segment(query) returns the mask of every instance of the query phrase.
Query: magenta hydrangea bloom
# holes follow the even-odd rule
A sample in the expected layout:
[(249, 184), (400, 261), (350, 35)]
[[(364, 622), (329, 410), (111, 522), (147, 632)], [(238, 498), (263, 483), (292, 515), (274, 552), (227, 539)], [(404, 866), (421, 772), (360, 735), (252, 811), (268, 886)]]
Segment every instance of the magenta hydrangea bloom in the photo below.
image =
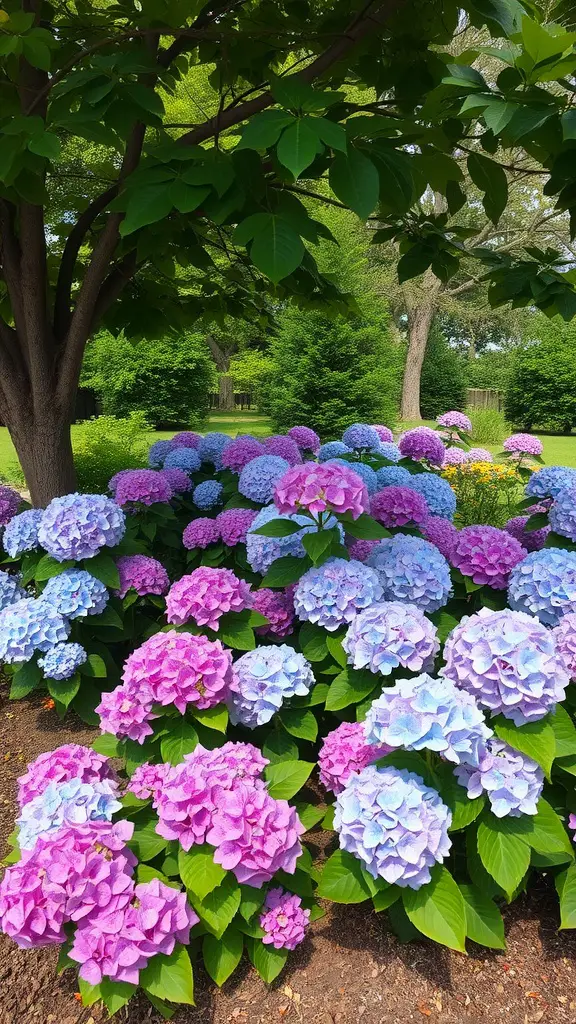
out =
[(462, 449), (455, 446), (446, 447), (443, 465), (454, 465), (466, 463), (468, 461), (467, 453)]
[(437, 417), (437, 422), (440, 426), (470, 433), (472, 430), (472, 424), (469, 418), (463, 413), (457, 410), (451, 410)]
[(271, 944), (277, 949), (285, 948), (293, 951), (304, 939), (310, 916), (310, 909), (303, 909), (301, 898), (278, 887), (269, 890), (259, 919), (260, 927), (266, 932), (261, 941), (266, 945)]
[(265, 438), (263, 444), (265, 454), (273, 455), (283, 458), (292, 466), (302, 463), (302, 459), (299, 447), (295, 440), (291, 437), (283, 435), (275, 435)]
[(256, 627), (255, 632), (259, 635), (265, 635), (271, 633), (279, 637), (284, 637), (292, 633), (295, 614), (294, 605), (294, 588), (290, 587), (283, 591), (279, 591), (263, 588), (255, 591), (252, 596), (252, 609), (264, 615), (268, 620), (268, 625)]
[(96, 752), (90, 748), (72, 743), (63, 745), (51, 751), (41, 754), (27, 766), (26, 773), (18, 779), (18, 803), (20, 808), (42, 794), (50, 784), (67, 782), (73, 779), (79, 779), (84, 783), (94, 783), (106, 780), (117, 782), (117, 777), (107, 757)]
[(171, 440), (172, 448), (181, 447), (197, 449), (202, 439), (201, 435), (191, 431), (184, 431), (177, 433)]
[(369, 556), (378, 542), (377, 540), (369, 540), (355, 539), (347, 545), (350, 557), (350, 560), (364, 562)]
[(320, 439), (316, 432), (307, 426), (294, 426), (288, 430), (288, 435), (298, 446), (301, 451), (309, 451), (315, 454), (318, 450), (320, 446)]
[(493, 462), (493, 455), (489, 450), (481, 447), (473, 447), (468, 450), (466, 461), (469, 462)]
[(488, 585), (495, 589), (506, 589), (510, 573), (514, 567), (526, 557), (527, 551), (518, 541), (505, 531), (484, 524), (465, 527), (459, 531), (453, 546), (451, 556), (452, 565), (464, 575), (471, 577), (474, 583), (481, 585)]
[(184, 530), (182, 538), (183, 546), (190, 551), (196, 548), (205, 549), (211, 544), (218, 542), (221, 538), (221, 532), (217, 520), (206, 517), (200, 517), (191, 521)]
[(386, 443), (392, 443), (394, 440), (394, 436), (392, 430), (388, 427), (384, 425), (373, 425), (373, 427), (376, 431), (378, 435), (380, 441)]
[(131, 777), (127, 788), (128, 792), (132, 793), (139, 799), (146, 800), (155, 795), (158, 790), (163, 786), (166, 774), (170, 769), (170, 765), (166, 763), (158, 764), (151, 764), (147, 762), (136, 768)]
[(340, 464), (307, 462), (302, 465), (292, 467), (276, 482), (274, 493), (274, 503), (281, 513), (286, 514), (307, 510), (315, 515), (327, 511), (342, 513), (349, 511), (355, 520), (367, 509), (369, 501), (366, 487), (361, 478), (350, 469)]
[(124, 472), (117, 481), (115, 495), (116, 502), (121, 506), (133, 503), (143, 504), (149, 506), (155, 503), (168, 503), (173, 496), (173, 491), (167, 478), (162, 472), (149, 469), (136, 469)]
[(116, 562), (120, 578), (120, 589), (115, 592), (120, 598), (124, 598), (129, 590), (134, 589), (141, 597), (149, 594), (162, 595), (166, 593), (170, 584), (167, 572), (162, 564), (156, 559), (146, 555), (136, 554), (119, 557)]
[(503, 441), (503, 450), (509, 453), (521, 455), (541, 456), (543, 449), (543, 445), (541, 441), (533, 435), (525, 433), (517, 433), (510, 436)]
[(218, 514), (216, 518), (221, 534), (221, 539), (226, 546), (233, 547), (241, 543), (245, 544), (248, 532), (258, 514), (258, 510), (253, 509), (235, 508), (229, 508)]
[(444, 557), (450, 561), (453, 546), (458, 536), (458, 531), (451, 521), (442, 517), (430, 516), (420, 526), (420, 532), (424, 538), (435, 545), (444, 556)]
[(351, 775), (360, 772), (368, 765), (383, 757), (393, 749), (385, 744), (378, 746), (367, 743), (363, 722), (343, 722), (326, 736), (319, 751), (318, 762), (321, 781), (326, 790), (335, 794), (341, 793)]
[(17, 513), (22, 500), (21, 495), (13, 489), (4, 485), (0, 485), (0, 526), (6, 526)]
[(182, 469), (175, 467), (170, 467), (159, 470), (168, 482), (174, 494), (184, 493), (193, 489), (194, 485), (189, 475)]
[(172, 585), (166, 599), (168, 622), (177, 625), (183, 625), (192, 619), (200, 626), (204, 626), (217, 631), (220, 617), (229, 612), (239, 612), (251, 607), (251, 595), (250, 586), (244, 581), (239, 579), (232, 570), (201, 566)]
[(528, 552), (540, 550), (544, 547), (545, 542), (551, 528), (549, 525), (536, 530), (526, 530), (525, 527), (530, 517), (526, 515), (512, 518), (505, 523), (504, 528), (509, 534), (517, 539)]
[(387, 527), (396, 527), (420, 525), (429, 517), (429, 508), (424, 496), (408, 487), (391, 485), (374, 494), (370, 500), (370, 513), (373, 518)]
[(576, 612), (570, 612), (562, 617), (558, 625), (553, 629), (553, 633), (556, 645), (556, 649), (562, 658), (572, 681), (576, 678)]
[(235, 438), (224, 450), (221, 457), (222, 467), (230, 470), (235, 473), (239, 473), (251, 460), (264, 454), (264, 447), (261, 441), (250, 435)]
[(154, 634), (130, 655), (124, 664), (123, 683), (145, 704), (174, 705), (183, 715), (189, 703), (203, 710), (213, 707), (227, 698), (233, 678), (231, 652), (224, 649), (220, 641), (212, 641), (205, 637), (172, 630)]
[(445, 447), (438, 433), (430, 428), (423, 426), (406, 431), (398, 441), (398, 446), (403, 457), (412, 459), (417, 461), (424, 460), (435, 466), (441, 466), (445, 456)]
[(120, 685), (110, 692), (104, 692), (100, 703), (95, 709), (100, 718), (100, 730), (104, 733), (109, 733), (120, 738), (128, 738), (141, 744), (153, 731), (150, 722), (157, 717), (152, 712), (152, 701), (145, 701), (128, 685)]

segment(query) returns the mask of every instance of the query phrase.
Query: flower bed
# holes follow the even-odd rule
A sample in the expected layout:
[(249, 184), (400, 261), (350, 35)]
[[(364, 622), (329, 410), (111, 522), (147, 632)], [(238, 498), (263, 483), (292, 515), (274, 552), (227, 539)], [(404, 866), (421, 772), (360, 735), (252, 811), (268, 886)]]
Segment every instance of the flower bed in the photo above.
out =
[[(467, 418), (457, 413), (441, 417), (438, 431), (417, 427), (394, 444), (386, 427), (356, 424), (328, 445), (303, 426), (266, 440), (186, 433), (151, 446), (149, 470), (124, 471), (109, 482), (112, 495), (66, 495), (42, 511), (24, 510), (5, 495), (4, 568), (0, 577), (0, 653), (16, 699), (44, 685), (61, 716), (70, 705), (102, 732), (91, 749), (70, 744), (38, 757), (19, 781), (19, 812), (0, 892), (0, 927), (22, 947), (60, 945), (59, 967), (75, 967), (84, 1004), (102, 1000), (113, 1013), (141, 987), (153, 1006), (169, 1018), (175, 1003), (193, 1003), (193, 963), (199, 956), (217, 985), (232, 975), (245, 950), (264, 981), (272, 981), (322, 910), (318, 899), (369, 904), (403, 937), (424, 936), (462, 952), (468, 940), (501, 950), (505, 944), (501, 905), (517, 897), (538, 871), (555, 877), (562, 927), (575, 927), (576, 871), (572, 841), (576, 747), (571, 681), (576, 673), (576, 556), (572, 473), (560, 467), (539, 468), (535, 438), (519, 434), (505, 442), (507, 469), (489, 477), (492, 489), (508, 478), (527, 496), (513, 503), (506, 531), (485, 522), (467, 524), (450, 478), (471, 466)], [(319, 869), (307, 848), (307, 832), (319, 825), (334, 832), (334, 851)]]

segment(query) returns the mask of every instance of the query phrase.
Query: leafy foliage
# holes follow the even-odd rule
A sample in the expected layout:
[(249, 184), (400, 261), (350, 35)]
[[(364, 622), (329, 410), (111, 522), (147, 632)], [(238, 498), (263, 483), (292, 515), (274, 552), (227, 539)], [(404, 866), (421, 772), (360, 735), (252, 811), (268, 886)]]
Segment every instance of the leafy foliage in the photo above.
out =
[(450, 346), (442, 331), (435, 325), (430, 333), (422, 369), (420, 398), (422, 417), (428, 419), (434, 419), (439, 415), (449, 410), (464, 408), (466, 400), (465, 387), (465, 365), (461, 354)]
[(547, 322), (541, 317), (535, 319), (532, 329), (537, 337), (516, 354), (506, 393), (506, 416), (517, 426), (528, 430), (537, 426), (569, 433), (576, 424), (576, 369), (573, 356), (576, 333), (572, 323), (565, 324), (558, 316)]

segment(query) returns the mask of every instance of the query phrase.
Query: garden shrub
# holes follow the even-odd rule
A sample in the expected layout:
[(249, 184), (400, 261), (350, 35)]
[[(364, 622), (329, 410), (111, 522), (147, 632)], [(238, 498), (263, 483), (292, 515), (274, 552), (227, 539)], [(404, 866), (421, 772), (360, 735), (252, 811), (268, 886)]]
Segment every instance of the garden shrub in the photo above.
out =
[(475, 445), (489, 444), (494, 445), (501, 444), (504, 438), (510, 429), (503, 413), (493, 409), (479, 409), (474, 408), (466, 410), (472, 423), (472, 440)]
[(538, 340), (532, 341), (517, 353), (506, 393), (506, 414), (510, 422), (527, 431), (536, 427), (569, 433), (576, 424), (576, 364), (574, 357), (576, 338), (576, 329), (573, 322), (566, 323), (558, 317), (548, 320), (542, 316), (534, 319), (537, 326)]
[(422, 369), (420, 392), (421, 415), (425, 419), (433, 419), (449, 410), (465, 408), (466, 396), (465, 362), (460, 352), (451, 346), (438, 326), (432, 325)]
[(122, 419), (108, 414), (85, 422), (77, 429), (74, 439), (74, 457), (79, 489), (89, 493), (98, 493), (106, 490), (109, 480), (121, 470), (146, 466), (148, 447), (146, 433), (150, 428), (144, 413), (134, 411)]

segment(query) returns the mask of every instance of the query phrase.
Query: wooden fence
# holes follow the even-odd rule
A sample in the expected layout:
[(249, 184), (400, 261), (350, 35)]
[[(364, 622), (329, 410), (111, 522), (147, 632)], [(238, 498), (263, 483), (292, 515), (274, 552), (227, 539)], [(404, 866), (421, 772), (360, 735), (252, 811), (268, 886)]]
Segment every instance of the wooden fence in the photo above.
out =
[(503, 392), (496, 389), (467, 389), (467, 408), (474, 409), (488, 409), (502, 412), (504, 408), (504, 396)]

